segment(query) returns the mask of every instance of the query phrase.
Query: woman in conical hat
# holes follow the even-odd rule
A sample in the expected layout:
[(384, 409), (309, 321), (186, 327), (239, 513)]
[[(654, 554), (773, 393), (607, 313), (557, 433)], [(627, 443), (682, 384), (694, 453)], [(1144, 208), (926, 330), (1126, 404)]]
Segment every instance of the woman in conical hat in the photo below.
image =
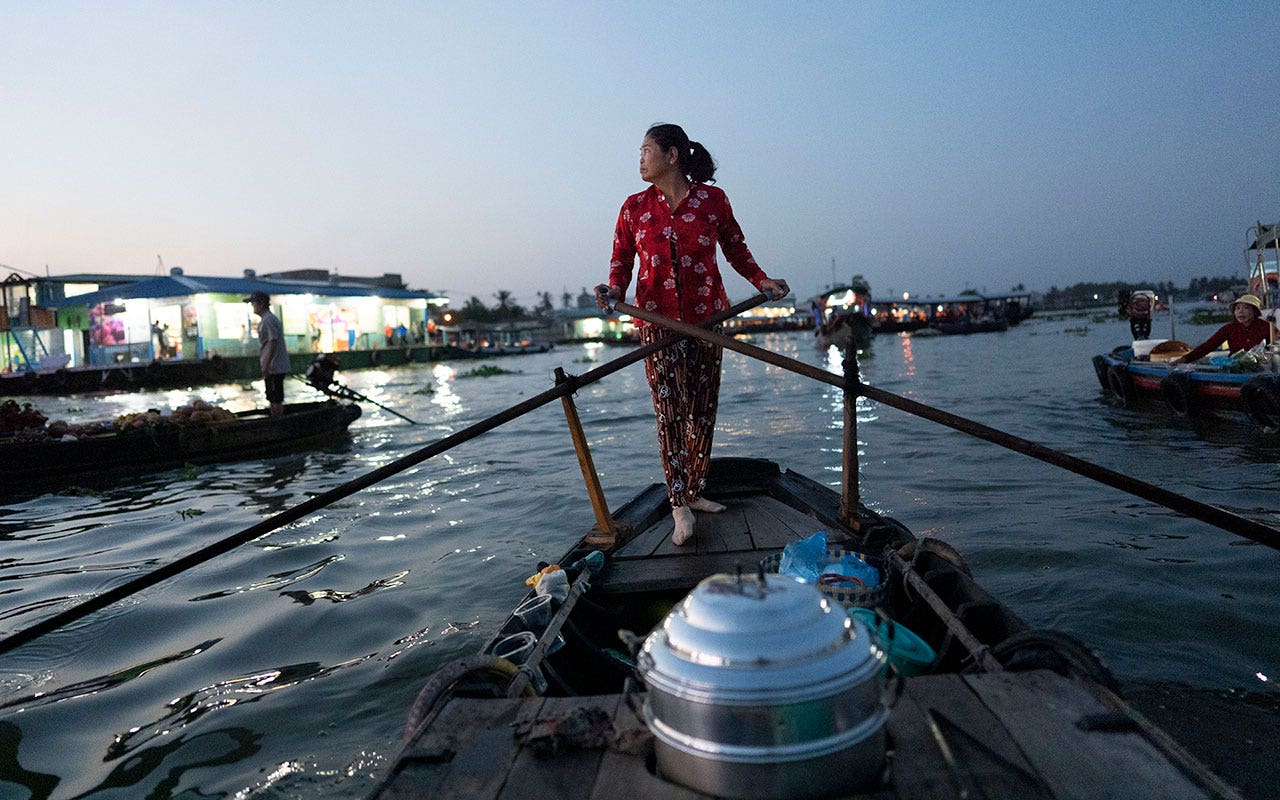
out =
[(1262, 342), (1274, 342), (1273, 324), (1262, 317), (1262, 305), (1258, 297), (1252, 294), (1243, 294), (1230, 305), (1235, 320), (1224, 325), (1204, 342), (1173, 363), (1191, 363), (1205, 356), (1224, 342), (1228, 343), (1228, 352), (1233, 353), (1251, 348)]

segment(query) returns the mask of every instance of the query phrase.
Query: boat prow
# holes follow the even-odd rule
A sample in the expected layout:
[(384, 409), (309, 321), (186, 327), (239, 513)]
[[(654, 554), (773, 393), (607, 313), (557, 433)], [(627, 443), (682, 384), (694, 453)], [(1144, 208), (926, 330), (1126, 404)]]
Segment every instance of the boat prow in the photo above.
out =
[[(713, 460), (706, 495), (727, 506), (722, 514), (699, 514), (695, 540), (684, 547), (674, 546), (665, 486), (645, 488), (614, 515), (619, 529), (635, 532), (608, 546), (604, 566), (591, 567), (602, 538), (596, 530), (563, 555), (568, 593), (541, 620), (521, 612), (538, 596), (532, 592), (478, 653), (442, 668), (424, 688), (408, 717), (406, 746), (373, 798), (498, 797), (503, 786), (517, 786), (525, 796), (572, 796), (610, 798), (739, 796), (748, 797), (821, 796), (866, 792), (880, 798), (917, 798), (962, 779), (971, 796), (1079, 798), (1107, 786), (1129, 786), (1134, 796), (1235, 797), (1233, 792), (1118, 697), (1111, 674), (1085, 645), (1058, 631), (1034, 630), (975, 581), (963, 559), (941, 540), (917, 537), (899, 523), (859, 505), (854, 526), (843, 525), (839, 495), (825, 486), (763, 459)], [(896, 695), (883, 705), (885, 717), (834, 719), (814, 703), (795, 705), (783, 697), (746, 709), (704, 688), (676, 691), (656, 680), (639, 643), (657, 631), (672, 632), (693, 623), (683, 599), (728, 584), (700, 583), (716, 573), (764, 587), (763, 565), (776, 566), (778, 551), (821, 530), (833, 548), (859, 554), (882, 570), (883, 590), (842, 594), (850, 606), (870, 605), (883, 621), (877, 646), (888, 649)], [(893, 659), (895, 640), (926, 642), (931, 660)], [(850, 747), (821, 754), (803, 737), (847, 738)], [(863, 773), (864, 786), (842, 786), (836, 764)], [(882, 724), (889, 748), (881, 753), (870, 729)], [(521, 636), (520, 665), (501, 658)], [(796, 733), (796, 714), (807, 714), (809, 733)], [(776, 741), (750, 742), (765, 729), (776, 729)], [(746, 662), (735, 667), (734, 682), (753, 669)], [(774, 758), (773, 769), (759, 770), (759, 758)], [(861, 622), (849, 623), (858, 636), (870, 635)], [(635, 680), (640, 673), (651, 679), (646, 691)], [(720, 663), (704, 651), (699, 664)], [(827, 702), (849, 704), (847, 692)], [(847, 611), (832, 598), (834, 614)]]

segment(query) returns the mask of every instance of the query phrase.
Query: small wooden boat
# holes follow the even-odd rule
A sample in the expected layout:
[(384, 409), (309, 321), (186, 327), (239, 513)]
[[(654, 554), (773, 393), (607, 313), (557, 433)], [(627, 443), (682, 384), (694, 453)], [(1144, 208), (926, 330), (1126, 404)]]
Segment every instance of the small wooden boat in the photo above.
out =
[(870, 305), (870, 286), (863, 276), (855, 274), (849, 286), (838, 286), (810, 299), (810, 309), (814, 322), (816, 344), (822, 350), (834, 345), (847, 352), (868, 349), (875, 333)]
[[(1280, 352), (1273, 343), (1261, 357), (1249, 353), (1233, 355), (1232, 360), (1212, 358), (1189, 365), (1172, 365), (1172, 358), (1186, 354), (1192, 348), (1176, 340), (1136, 339), (1131, 346), (1119, 346), (1109, 353), (1093, 356), (1093, 365), (1102, 391), (1127, 406), (1153, 401), (1168, 406), (1177, 416), (1194, 418), (1213, 413), (1244, 414), (1261, 433), (1280, 433)], [(1260, 298), (1264, 317), (1280, 303), (1275, 253), (1280, 251), (1280, 224), (1265, 225), (1259, 221), (1246, 235), (1253, 242), (1245, 249), (1245, 260), (1250, 269), (1247, 290)], [(1141, 332), (1135, 327), (1134, 335), (1150, 333), (1149, 308), (1157, 301), (1152, 291), (1137, 292), (1148, 297), (1138, 308), (1145, 326)], [(1132, 314), (1135, 308), (1122, 292), (1121, 316)]]
[[(809, 479), (759, 459), (713, 460), (707, 495), (728, 506), (724, 514), (700, 514), (693, 544), (675, 547), (664, 485), (652, 485), (613, 515), (623, 536), (587, 535), (559, 560), (572, 587), (551, 617), (530, 629), (525, 609), (538, 597), (532, 592), (478, 654), (445, 666), (426, 684), (408, 718), (405, 748), (372, 797), (378, 800), (427, 797), (690, 798), (720, 795), (704, 788), (733, 785), (735, 796), (863, 796), (879, 798), (959, 797), (1076, 798), (1105, 796), (1226, 797), (1238, 796), (1164, 733), (1123, 702), (1108, 671), (1084, 645), (1059, 631), (1035, 630), (977, 584), (960, 555), (938, 540), (916, 537), (900, 524), (858, 505), (854, 526), (842, 523), (839, 494)], [(674, 748), (696, 751), (700, 740), (672, 733), (656, 721), (652, 692), (635, 681), (647, 653), (634, 645), (649, 631), (675, 629), (669, 610), (712, 574), (754, 574), (786, 544), (824, 530), (828, 541), (884, 566), (882, 594), (864, 594), (858, 605), (875, 605), (889, 623), (928, 643), (935, 659), (898, 662), (884, 727), (885, 751), (874, 751), (870, 783), (853, 792), (820, 789), (834, 769), (809, 760), (800, 770), (752, 751), (753, 764), (734, 762), (744, 747), (702, 748), (702, 761), (669, 757)], [(770, 754), (782, 748), (792, 707), (781, 701), (772, 718), (779, 732)], [(528, 652), (520, 666), (498, 656), (520, 635)], [(733, 724), (750, 730), (760, 708), (738, 708)], [(805, 707), (809, 727), (825, 725), (822, 711)], [(704, 714), (715, 707), (690, 689), (693, 706)], [(607, 550), (604, 566), (592, 568), (591, 550)], [(732, 784), (736, 768), (750, 769), (751, 781)], [(894, 639), (879, 640), (893, 662)]]
[(870, 320), (859, 312), (839, 311), (831, 314), (827, 320), (815, 326), (815, 335), (817, 346), (824, 349), (833, 345), (843, 350), (853, 349), (864, 350), (870, 347), (874, 334)]
[(1165, 405), (1177, 416), (1195, 418), (1214, 413), (1243, 414), (1263, 433), (1280, 433), (1280, 372), (1242, 372), (1232, 365), (1219, 366), (1209, 363), (1197, 363), (1193, 365), (1175, 365), (1153, 353), (1148, 356), (1135, 356), (1133, 347), (1119, 347), (1111, 352), (1094, 356), (1093, 360), (1096, 376), (1103, 392), (1126, 406)]
[[(664, 485), (652, 485), (610, 515), (568, 392), (581, 384), (564, 379), (558, 386), (598, 524), (553, 566), (539, 564), (532, 591), (479, 652), (446, 665), (428, 680), (408, 713), (402, 750), (372, 799), (543, 797), (607, 798), (796, 797), (951, 798), (1240, 797), (1236, 792), (1118, 695), (1113, 677), (1086, 646), (1062, 632), (1033, 629), (976, 582), (962, 557), (938, 539), (922, 538), (859, 502), (855, 402), (862, 395), (1164, 504), (1280, 549), (1279, 531), (856, 381), (856, 359), (847, 357), (845, 379), (717, 334), (620, 304), (627, 313), (841, 388), (846, 398), (841, 493), (765, 460), (713, 460), (704, 495), (727, 506), (722, 514), (700, 514), (693, 542), (676, 547)], [(832, 589), (826, 567), (809, 586), (780, 575), (794, 541), (807, 548), (820, 530), (830, 555), (876, 571), (863, 588)], [(603, 377), (605, 366), (580, 379)]]
[(224, 422), (192, 422), (154, 426), (64, 441), (49, 438), (40, 440), (0, 439), (0, 486), (40, 486), (51, 488), (70, 480), (195, 464), (245, 459), (277, 454), (281, 451), (319, 446), (346, 434), (348, 426), (362, 414), (359, 405), (329, 401), (286, 405), (282, 417), (271, 417), (266, 408), (243, 412)]

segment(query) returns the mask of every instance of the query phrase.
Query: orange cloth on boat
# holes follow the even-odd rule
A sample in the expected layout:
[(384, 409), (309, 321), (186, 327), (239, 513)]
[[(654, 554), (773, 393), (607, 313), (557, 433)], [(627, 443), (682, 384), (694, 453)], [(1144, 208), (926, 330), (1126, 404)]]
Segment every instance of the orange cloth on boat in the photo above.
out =
[(1260, 343), (1270, 339), (1270, 323), (1267, 319), (1256, 318), (1248, 325), (1244, 325), (1235, 320), (1224, 325), (1202, 344), (1194, 348), (1180, 360), (1185, 363), (1191, 362), (1203, 357), (1226, 341), (1230, 353), (1249, 349)]

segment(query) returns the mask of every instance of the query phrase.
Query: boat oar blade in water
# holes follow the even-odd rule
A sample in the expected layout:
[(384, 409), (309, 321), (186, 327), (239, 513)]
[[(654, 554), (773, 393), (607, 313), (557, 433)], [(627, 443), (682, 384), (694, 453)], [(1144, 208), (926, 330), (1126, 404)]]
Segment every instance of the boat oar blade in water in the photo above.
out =
[(416, 421), (380, 403), (337, 382), (335, 375), (338, 365), (336, 357), (331, 354), (323, 354), (315, 359), (307, 368), (305, 380), (307, 384), (331, 397), (365, 402), (376, 406), (412, 424), (418, 424)]

